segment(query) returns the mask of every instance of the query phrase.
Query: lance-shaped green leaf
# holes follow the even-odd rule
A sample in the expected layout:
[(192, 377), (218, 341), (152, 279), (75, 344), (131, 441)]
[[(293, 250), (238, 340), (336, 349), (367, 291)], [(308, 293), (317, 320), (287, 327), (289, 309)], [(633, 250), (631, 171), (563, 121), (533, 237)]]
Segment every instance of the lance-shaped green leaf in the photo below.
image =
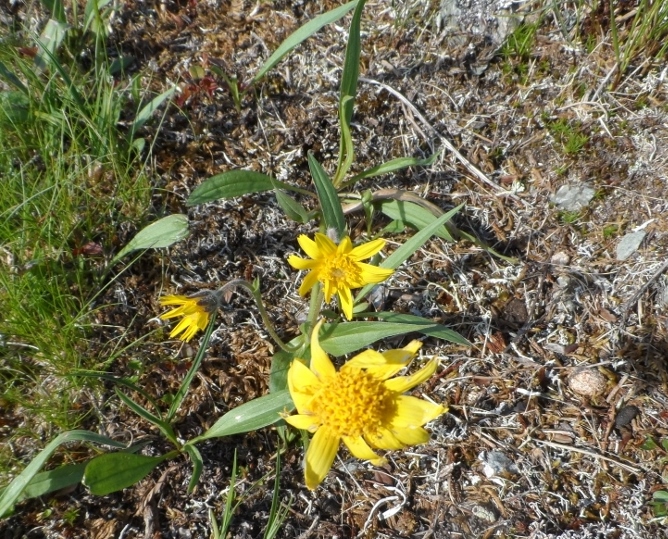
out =
[[(25, 499), (39, 497), (78, 484), (82, 479), (87, 462), (80, 463), (62, 466), (53, 470), (36, 474), (23, 491), (16, 501), (19, 502)], [(6, 489), (0, 489), (0, 495), (1, 497)]]
[[(390, 218), (403, 221), (420, 230), (433, 223), (437, 218), (433, 213), (421, 206), (413, 203), (397, 200), (387, 200), (380, 203), (381, 211)], [(456, 241), (446, 227), (443, 226), (433, 232), (435, 235), (450, 242)]]
[(175, 456), (176, 452), (156, 457), (119, 452), (105, 454), (93, 459), (87, 464), (84, 474), (83, 482), (92, 494), (103, 496), (123, 489), (133, 485), (145, 477), (162, 462), (168, 458)]
[(308, 157), (309, 168), (314, 181), (323, 215), (323, 219), (326, 227), (333, 229), (338, 233), (339, 237), (343, 236), (345, 229), (345, 220), (341, 204), (336, 191), (330, 179), (320, 164), (310, 151)]
[(197, 448), (193, 445), (185, 445), (183, 449), (189, 456), (193, 464), (193, 473), (189, 482), (188, 491), (189, 494), (192, 493), (198, 482), (202, 472), (203, 468), (203, 460), (201, 454)]
[[(430, 237), (443, 227), (464, 205), (463, 204), (454, 208), (438, 218), (433, 218), (432, 222), (416, 233), (389, 256), (378, 265), (381, 267), (391, 269), (396, 269), (426, 243)], [(362, 300), (376, 285), (371, 284), (362, 288), (355, 298), (354, 302), (356, 303)]]
[(38, 51), (34, 60), (35, 64), (39, 70), (45, 69), (55, 58), (55, 54), (65, 37), (67, 32), (70, 27), (66, 23), (58, 21), (54, 19), (50, 19), (44, 28), (37, 42), (38, 46)]
[(296, 200), (279, 189), (275, 189), (275, 195), (279, 205), (287, 217), (299, 223), (305, 223), (309, 221), (311, 217), (308, 211), (298, 202)]
[(87, 431), (79, 430), (65, 432), (59, 435), (46, 446), (31, 462), (4, 490), (0, 499), (0, 518), (5, 516), (13, 510), (14, 505), (19, 498), (26, 487), (32, 480), (57, 448), (61, 444), (72, 441), (84, 441), (116, 447), (124, 447), (125, 444), (120, 443), (101, 435)]
[(434, 163), (434, 162), (438, 156), (438, 152), (425, 159), (422, 159), (410, 157), (400, 157), (381, 164), (366, 170), (356, 175), (348, 181), (344, 183), (343, 187), (353, 185), (360, 180), (377, 176), (394, 172), (413, 166), (429, 166)]
[(441, 325), (429, 320), (417, 317), (413, 319), (407, 319), (397, 322), (373, 321), (358, 321), (335, 324), (324, 324), (320, 341), (323, 349), (333, 356), (341, 356), (358, 350), (385, 338), (416, 332), (428, 335), (433, 335), (458, 344), (469, 345), (468, 341), (456, 333)]
[(145, 106), (138, 113), (130, 127), (129, 136), (129, 140), (133, 140), (135, 134), (148, 120), (152, 115), (164, 102), (172, 97), (176, 91), (177, 87), (175, 85), (153, 99)]
[(227, 413), (217, 420), (214, 425), (201, 436), (188, 443), (195, 443), (202, 440), (253, 431), (275, 423), (281, 419), (279, 414), (284, 411), (289, 412), (295, 409), (289, 391), (285, 390), (263, 396), (241, 405)]
[(318, 16), (305, 24), (286, 38), (276, 50), (257, 72), (251, 81), (254, 83), (258, 81), (286, 55), (299, 44), (317, 32), (324, 26), (336, 21), (356, 6), (358, 2), (355, 0)]
[(339, 109), (339, 117), (341, 132), (338, 163), (333, 182), (336, 187), (340, 186), (353, 160), (354, 148), (350, 134), (350, 126), (352, 119), (359, 75), (359, 68), (361, 48), (360, 27), (361, 16), (366, 0), (361, 0), (354, 11), (350, 27), (340, 88)]
[(191, 206), (205, 203), (221, 199), (227, 199), (254, 193), (272, 190), (276, 188), (286, 189), (305, 194), (311, 194), (304, 190), (296, 188), (285, 183), (258, 172), (246, 170), (234, 170), (213, 176), (194, 189), (187, 201), (187, 205)]
[(177, 242), (186, 238), (188, 234), (188, 220), (185, 215), (177, 214), (173, 214), (165, 217), (149, 225), (143, 229), (115, 256), (110, 265), (114, 265), (118, 261), (127, 254), (133, 251), (143, 249), (168, 247)]

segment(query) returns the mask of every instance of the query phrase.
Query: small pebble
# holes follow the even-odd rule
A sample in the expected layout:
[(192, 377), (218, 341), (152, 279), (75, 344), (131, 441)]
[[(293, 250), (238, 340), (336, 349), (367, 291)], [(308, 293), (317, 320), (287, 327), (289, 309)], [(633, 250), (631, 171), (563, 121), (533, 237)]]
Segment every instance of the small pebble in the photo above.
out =
[(596, 397), (602, 394), (605, 390), (607, 386), (607, 378), (596, 369), (586, 368), (577, 370), (568, 377), (568, 385), (573, 392), (579, 395), (587, 397)]
[(636, 416), (640, 414), (640, 411), (638, 407), (633, 405), (628, 405), (620, 409), (615, 418), (615, 427), (620, 428), (625, 426), (629, 424)]

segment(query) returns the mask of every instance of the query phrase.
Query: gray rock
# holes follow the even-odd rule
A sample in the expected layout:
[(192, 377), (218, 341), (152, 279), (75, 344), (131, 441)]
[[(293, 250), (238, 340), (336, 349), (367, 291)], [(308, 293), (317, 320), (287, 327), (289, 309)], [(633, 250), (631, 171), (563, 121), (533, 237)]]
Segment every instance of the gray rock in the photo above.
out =
[(616, 250), (616, 258), (621, 261), (628, 259), (638, 248), (647, 234), (647, 232), (643, 230), (631, 232), (621, 238)]
[(587, 206), (594, 196), (596, 191), (592, 188), (585, 184), (577, 182), (577, 183), (568, 184), (561, 186), (551, 200), (557, 208), (567, 211), (578, 211)]

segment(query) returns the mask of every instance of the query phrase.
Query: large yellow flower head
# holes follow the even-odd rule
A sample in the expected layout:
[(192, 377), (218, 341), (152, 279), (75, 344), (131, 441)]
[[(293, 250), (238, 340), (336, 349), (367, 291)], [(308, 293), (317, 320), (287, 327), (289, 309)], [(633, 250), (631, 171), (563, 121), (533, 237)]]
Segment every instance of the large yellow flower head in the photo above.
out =
[(392, 275), (393, 270), (378, 267), (360, 262), (371, 257), (380, 251), (385, 246), (385, 240), (379, 239), (360, 245), (354, 248), (349, 237), (344, 237), (338, 245), (325, 235), (317, 232), (314, 241), (304, 235), (298, 236), (298, 243), (311, 260), (306, 260), (292, 254), (288, 259), (289, 264), (294, 268), (300, 270), (311, 270), (304, 279), (299, 289), (299, 294), (304, 297), (319, 280), (324, 286), (325, 301), (329, 302), (334, 294), (338, 295), (342, 311), (348, 320), (352, 319), (353, 305), (351, 289), (360, 288), (368, 284), (382, 282)]
[(404, 393), (430, 378), (437, 368), (438, 360), (433, 359), (413, 375), (392, 377), (409, 364), (421, 346), (420, 341), (413, 341), (403, 348), (381, 353), (368, 349), (349, 360), (338, 372), (324, 350), (320, 347), (318, 334), (322, 321), (313, 330), (311, 341), (311, 364), (309, 369), (299, 360), (293, 361), (288, 373), (289, 390), (299, 414), (284, 417), (292, 426), (315, 433), (305, 455), (305, 481), (308, 489), (315, 489), (326, 476), (332, 465), (341, 440), (355, 457), (368, 460), (375, 465), (382, 465), (386, 460), (376, 454), (373, 449), (395, 450), (428, 442), (429, 434), (422, 426), (445, 412), (447, 408)]
[(203, 330), (207, 327), (211, 314), (216, 311), (219, 306), (221, 295), (219, 291), (203, 291), (191, 296), (175, 295), (167, 295), (160, 298), (159, 301), (162, 306), (179, 306), (167, 312), (159, 317), (163, 320), (174, 318), (182, 317), (178, 324), (174, 327), (170, 333), (171, 338), (177, 337), (185, 342), (189, 342), (199, 330)]

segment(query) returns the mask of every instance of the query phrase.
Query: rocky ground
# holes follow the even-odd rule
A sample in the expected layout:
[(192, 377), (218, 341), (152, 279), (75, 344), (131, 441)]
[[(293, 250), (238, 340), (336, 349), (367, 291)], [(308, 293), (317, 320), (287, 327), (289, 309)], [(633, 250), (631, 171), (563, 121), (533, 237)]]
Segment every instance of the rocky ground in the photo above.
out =
[[(493, 256), (473, 243), (432, 240), (388, 281), (385, 309), (427, 316), (460, 332), (474, 344), (468, 348), (426, 338), (421, 354), (441, 358), (441, 370), (418, 394), (449, 405), (450, 411), (431, 425), (432, 441), (426, 446), (390, 454), (388, 466), (378, 470), (341, 452), (328, 479), (314, 494), (303, 487), (300, 446), (293, 444), (282, 457), (281, 496), (291, 509), (278, 538), (409, 537), (657, 537), (666, 532), (649, 507), (653, 492), (663, 488), (668, 455), (660, 449), (645, 450), (648, 436), (659, 442), (668, 436), (667, 306), (668, 206), (668, 98), (666, 61), (640, 53), (623, 73), (615, 66), (608, 3), (541, 4), (492, 1), (369, 2), (364, 10), (361, 78), (353, 128), (356, 151), (355, 173), (398, 156), (426, 157), (440, 150), (436, 164), (363, 182), (358, 189), (402, 188), (417, 193), (445, 210), (466, 204), (454, 223), (516, 262)], [(312, 16), (338, 5), (329, 1), (308, 2), (229, 0), (147, 2), (127, 0), (113, 20), (113, 47), (135, 58), (135, 69), (146, 70), (145, 83), (159, 93), (176, 81), (182, 89), (177, 103), (144, 133), (155, 146), (155, 214), (188, 213), (191, 237), (165, 252), (146, 255), (118, 278), (101, 302), (92, 350), (101, 359), (155, 329), (154, 335), (116, 357), (109, 368), (114, 374), (137, 375), (144, 389), (158, 396), (177, 389), (196, 346), (169, 341), (158, 320), (160, 291), (189, 293), (236, 278), (260, 276), (265, 302), (282, 335), (293, 336), (306, 303), (297, 294), (297, 275), (285, 262), (297, 249), (296, 236), (314, 229), (286, 220), (271, 195), (258, 195), (186, 209), (185, 199), (206, 177), (239, 167), (257, 170), (302, 187), (312, 188), (306, 158), (308, 150), (332, 173), (338, 153), (337, 100), (349, 15), (298, 48), (245, 97), (238, 112), (224, 83), (210, 67), (216, 66), (246, 82), (283, 39)], [(261, 537), (267, 522), (279, 437), (269, 429), (202, 444), (205, 471), (193, 495), (185, 493), (192, 469), (186, 460), (172, 460), (134, 488), (98, 499), (81, 487), (50, 500), (24, 501), (13, 518), (0, 523), (1, 537), (180, 538), (210, 537), (209, 509), (221, 515), (235, 450), (239, 456), (241, 501), (231, 528), (231, 538)], [(273, 346), (251, 301), (240, 293), (224, 308), (208, 354), (176, 425), (184, 440), (199, 434), (226, 410), (265, 393)], [(121, 440), (149, 439), (148, 454), (168, 450), (155, 431), (120, 405), (111, 391), (89, 397), (95, 408), (90, 427)], [(363, 214), (348, 216), (354, 239), (364, 231)], [(616, 13), (620, 25), (628, 24), (633, 2), (623, 2)], [(118, 245), (123, 246), (137, 230), (120, 223)], [(408, 236), (389, 236), (389, 251)], [(396, 340), (382, 343), (383, 349), (403, 344)]]

